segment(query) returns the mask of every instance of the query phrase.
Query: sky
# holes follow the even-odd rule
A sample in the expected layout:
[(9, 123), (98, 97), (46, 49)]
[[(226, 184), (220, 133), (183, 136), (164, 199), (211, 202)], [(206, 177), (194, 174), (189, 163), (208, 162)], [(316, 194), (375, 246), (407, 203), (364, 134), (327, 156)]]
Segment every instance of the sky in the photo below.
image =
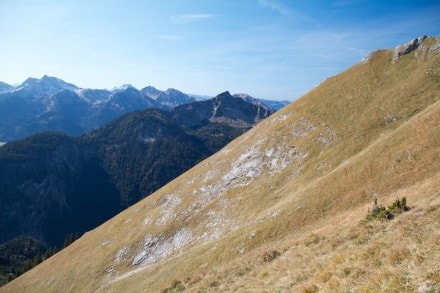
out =
[(19, 84), (29, 77), (54, 76), (84, 88), (111, 88), (124, 84), (131, 84), (139, 89), (151, 85), (161, 90), (176, 88), (186, 93), (214, 96), (227, 90), (233, 93), (246, 93), (257, 98), (281, 100), (295, 100), (329, 77), (339, 73), (357, 63), (374, 50), (394, 47), (422, 35), (440, 35), (440, 1), (416, 0), (379, 0), (375, 1), (357, 0), (113, 0), (0, 0), (0, 81), (12, 84)]

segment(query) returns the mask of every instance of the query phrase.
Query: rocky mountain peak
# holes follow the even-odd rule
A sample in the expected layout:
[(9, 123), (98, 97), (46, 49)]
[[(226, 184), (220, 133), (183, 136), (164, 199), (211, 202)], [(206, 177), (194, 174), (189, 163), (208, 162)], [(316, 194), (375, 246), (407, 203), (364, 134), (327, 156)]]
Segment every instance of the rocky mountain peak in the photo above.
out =
[(216, 96), (216, 98), (232, 98), (232, 96), (229, 91), (224, 91), (226, 92), (223, 92)]
[(33, 78), (31, 77), (27, 79), (19, 86), (14, 91), (19, 91), (32, 92), (35, 96), (39, 96), (48, 95), (54, 94), (62, 90), (76, 91), (78, 87), (55, 77), (51, 77), (44, 75), (41, 79)]
[(141, 90), (142, 93), (147, 96), (154, 100), (156, 100), (159, 95), (160, 95), (161, 91), (152, 86), (147, 86)]
[(113, 91), (118, 92), (129, 90), (137, 90), (133, 85), (129, 84), (124, 84), (120, 86), (118, 86), (113, 88)]

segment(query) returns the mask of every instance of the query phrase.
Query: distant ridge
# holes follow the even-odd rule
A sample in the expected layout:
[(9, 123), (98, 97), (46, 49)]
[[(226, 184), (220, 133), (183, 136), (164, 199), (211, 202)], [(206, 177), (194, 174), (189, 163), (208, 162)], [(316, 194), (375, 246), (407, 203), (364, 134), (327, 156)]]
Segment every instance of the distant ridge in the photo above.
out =
[[(194, 102), (201, 99), (195, 96), (189, 95), (172, 88), (162, 91), (150, 86), (139, 90), (131, 85), (122, 85), (111, 90), (79, 88), (58, 78), (44, 75), (41, 79), (29, 78), (21, 84), (15, 87), (4, 83), (0, 83), (0, 115), (2, 119), (0, 126), (0, 141), (12, 141), (43, 131), (60, 131), (72, 135), (79, 135), (96, 128), (126, 113), (152, 108), (166, 110), (170, 110), (177, 106)], [(279, 109), (276, 107), (270, 109)]]

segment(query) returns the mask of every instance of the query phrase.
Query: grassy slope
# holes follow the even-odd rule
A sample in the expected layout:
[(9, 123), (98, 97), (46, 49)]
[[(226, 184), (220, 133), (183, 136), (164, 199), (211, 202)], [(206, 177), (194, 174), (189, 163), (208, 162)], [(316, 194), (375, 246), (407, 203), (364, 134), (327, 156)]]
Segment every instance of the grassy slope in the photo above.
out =
[[(186, 288), (192, 291), (280, 290), (307, 291), (319, 290), (336, 291), (354, 290), (368, 292), (372, 290), (413, 291), (420, 287), (439, 289), (440, 275), (439, 231), (437, 225), (440, 215), (439, 187), (440, 145), (440, 55), (418, 50), (392, 63), (392, 51), (377, 51), (368, 62), (356, 65), (340, 75), (330, 78), (299, 100), (283, 109), (214, 155), (149, 197), (83, 237), (68, 248), (1, 289), (7, 292), (22, 291), (84, 291), (157, 291), (169, 287)], [(399, 197), (406, 196), (412, 209), (391, 222), (376, 222), (360, 224), (373, 200), (373, 194), (379, 194), (379, 202), (386, 206)], [(159, 236), (160, 240), (154, 244), (171, 243), (175, 248), (156, 264), (145, 266), (132, 266), (134, 256), (141, 251), (147, 235)], [(191, 237), (179, 244), (168, 240), (183, 231)], [(178, 199), (173, 205), (169, 198)]]

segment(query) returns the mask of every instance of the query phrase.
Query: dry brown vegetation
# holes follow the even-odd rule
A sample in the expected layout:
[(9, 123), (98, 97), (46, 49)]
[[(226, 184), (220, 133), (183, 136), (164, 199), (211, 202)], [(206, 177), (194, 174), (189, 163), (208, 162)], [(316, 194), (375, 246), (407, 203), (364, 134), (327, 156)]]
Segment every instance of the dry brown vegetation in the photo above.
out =
[[(426, 40), (426, 46), (392, 63), (393, 52), (388, 50), (376, 51), (367, 62), (361, 63), (326, 81), (303, 97), (264, 121), (216, 154), (170, 183), (157, 192), (86, 235), (64, 250), (0, 290), (7, 292), (124, 292), (177, 292), (185, 290), (192, 292), (414, 292), (438, 292), (440, 288), (440, 193), (440, 53), (428, 50), (440, 41), (437, 37)], [(398, 198), (406, 197), (410, 210), (399, 215), (393, 221), (364, 221), (376, 195), (382, 205), (388, 206)]]

